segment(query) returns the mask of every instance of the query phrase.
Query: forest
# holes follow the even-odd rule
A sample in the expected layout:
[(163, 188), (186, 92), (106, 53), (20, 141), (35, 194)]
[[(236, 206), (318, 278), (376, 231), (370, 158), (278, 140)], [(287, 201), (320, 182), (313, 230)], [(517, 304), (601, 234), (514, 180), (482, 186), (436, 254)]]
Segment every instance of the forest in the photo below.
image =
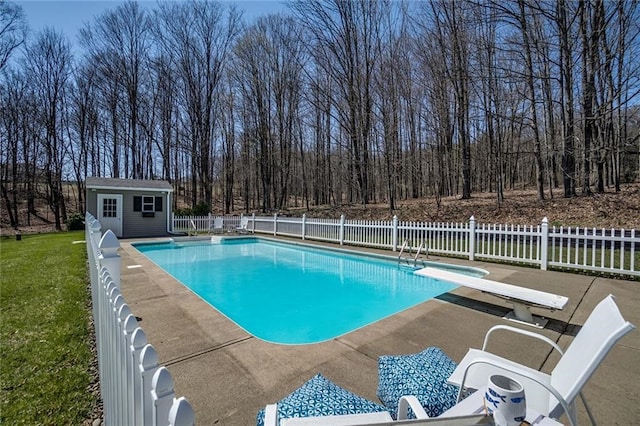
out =
[(640, 180), (640, 14), (637, 0), (426, 0), (422, 1), (306, 0), (289, 2), (286, 13), (262, 16), (248, 23), (238, 6), (228, 2), (200, 1), (119, 4), (85, 24), (74, 43), (53, 27), (31, 34), (20, 5), (0, 0), (0, 181), (2, 213), (12, 228), (30, 223), (41, 201), (60, 230), (70, 212), (84, 212), (84, 178), (90, 176), (169, 180), (175, 188), (174, 208), (205, 206), (224, 213), (257, 211), (271, 213), (295, 207), (386, 204), (392, 212), (400, 200), (457, 196), (464, 200), (478, 193), (491, 194), (498, 206), (504, 201), (504, 190), (533, 188), (538, 200), (620, 191), (620, 185)]

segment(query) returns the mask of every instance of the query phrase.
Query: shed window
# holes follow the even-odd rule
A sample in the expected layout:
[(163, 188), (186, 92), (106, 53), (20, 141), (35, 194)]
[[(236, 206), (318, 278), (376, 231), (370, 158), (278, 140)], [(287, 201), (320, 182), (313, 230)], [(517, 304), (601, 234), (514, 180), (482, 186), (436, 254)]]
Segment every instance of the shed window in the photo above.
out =
[(141, 211), (144, 215), (144, 213), (148, 213), (161, 212), (163, 209), (163, 202), (162, 197), (146, 196), (133, 196), (133, 211)]
[(103, 201), (103, 217), (107, 218), (108, 217), (114, 218), (117, 217), (117, 203), (116, 205), (117, 200), (113, 198), (104, 198)]
[(155, 202), (154, 197), (148, 196), (143, 196), (142, 199), (142, 212), (154, 212), (155, 210)]

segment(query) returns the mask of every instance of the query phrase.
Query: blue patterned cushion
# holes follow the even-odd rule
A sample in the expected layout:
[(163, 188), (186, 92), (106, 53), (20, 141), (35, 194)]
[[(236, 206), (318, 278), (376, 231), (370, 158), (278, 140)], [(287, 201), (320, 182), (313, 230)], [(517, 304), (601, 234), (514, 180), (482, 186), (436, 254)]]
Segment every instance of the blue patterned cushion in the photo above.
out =
[(430, 347), (418, 354), (393, 356), (381, 356), (378, 363), (379, 371), (379, 382), (377, 394), (380, 399), (389, 409), (394, 417), (396, 414), (399, 398), (404, 395), (415, 395), (430, 417), (436, 417), (451, 407), (456, 403), (458, 387), (447, 384), (446, 381), (456, 368), (456, 364), (439, 348)]
[[(278, 419), (284, 418), (332, 415), (358, 414), (387, 411), (386, 407), (369, 401), (346, 390), (331, 381), (320, 374), (319, 373), (277, 404)], [(264, 409), (258, 412), (256, 422), (257, 426), (264, 426)]]

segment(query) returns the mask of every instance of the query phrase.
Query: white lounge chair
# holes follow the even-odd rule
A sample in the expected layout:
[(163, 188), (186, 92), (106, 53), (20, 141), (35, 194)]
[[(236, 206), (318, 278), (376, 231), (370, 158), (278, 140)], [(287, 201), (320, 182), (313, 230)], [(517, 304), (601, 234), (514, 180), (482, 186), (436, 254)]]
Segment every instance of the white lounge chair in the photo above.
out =
[(247, 230), (249, 219), (247, 216), (243, 216), (240, 221), (240, 223), (238, 227), (236, 228), (236, 232), (244, 233), (248, 232), (248, 228)]
[[(609, 295), (596, 306), (564, 354), (558, 345), (546, 337), (533, 332), (502, 325), (491, 328), (486, 334), (482, 350), (470, 349), (449, 379), (448, 383), (460, 386), (459, 398), (464, 389), (478, 389), (486, 385), (489, 376), (495, 374), (509, 375), (522, 383), (525, 389), (527, 405), (542, 414), (557, 419), (566, 411), (571, 426), (577, 424), (577, 416), (575, 404), (576, 397), (580, 395), (593, 425), (595, 420), (582, 394), (581, 390), (616, 342), (636, 327), (623, 318), (616, 304), (613, 296)], [(485, 351), (489, 337), (496, 330), (507, 330), (542, 340), (561, 353), (562, 357), (549, 375)]]
[(544, 328), (548, 320), (532, 315), (530, 311), (531, 306), (554, 310), (562, 310), (568, 301), (567, 297), (505, 283), (474, 277), (430, 267), (428, 267), (415, 271), (415, 274), (450, 282), (462, 286), (475, 289), (511, 301), (515, 309), (504, 318), (540, 328)]
[(213, 224), (210, 230), (213, 233), (222, 233), (223, 231), (224, 222), (222, 217), (215, 217), (214, 220)]

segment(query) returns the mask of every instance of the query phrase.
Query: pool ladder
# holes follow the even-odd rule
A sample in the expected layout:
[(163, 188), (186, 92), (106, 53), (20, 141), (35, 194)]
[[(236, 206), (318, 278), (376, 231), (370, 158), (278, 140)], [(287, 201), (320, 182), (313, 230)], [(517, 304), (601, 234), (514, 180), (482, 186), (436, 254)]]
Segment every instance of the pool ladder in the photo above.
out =
[[(400, 251), (398, 257), (398, 264), (405, 262), (407, 266), (412, 266), (410, 261), (413, 261), (413, 267), (416, 267), (420, 256), (423, 252), (422, 253), (423, 248), (424, 250), (425, 259), (428, 258), (428, 248), (423, 240), (421, 241), (419, 246), (414, 256), (412, 256), (412, 247), (409, 243), (409, 239), (405, 239), (403, 243)], [(403, 253), (408, 246), (408, 256), (403, 258)]]

